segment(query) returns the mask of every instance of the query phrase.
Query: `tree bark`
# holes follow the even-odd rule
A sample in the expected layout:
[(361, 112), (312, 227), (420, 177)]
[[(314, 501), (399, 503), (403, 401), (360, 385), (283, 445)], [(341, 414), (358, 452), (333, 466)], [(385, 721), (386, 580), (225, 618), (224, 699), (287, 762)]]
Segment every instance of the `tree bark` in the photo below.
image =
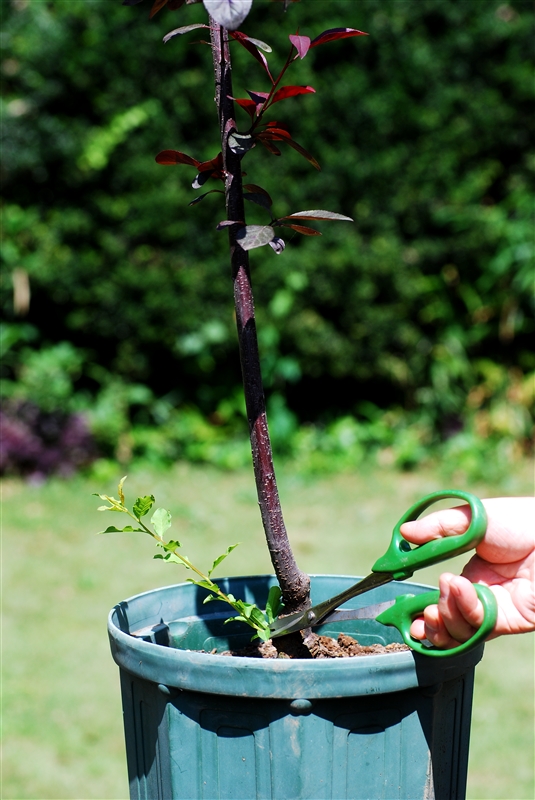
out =
[[(310, 578), (298, 568), (291, 549), (283, 518), (274, 469), (271, 444), (268, 428), (255, 321), (248, 252), (241, 248), (236, 239), (236, 225), (228, 229), (240, 357), (256, 485), (263, 526), (272, 562), (281, 588), (285, 609), (288, 613), (307, 607), (310, 603), (309, 596)], [(215, 99), (219, 115), (223, 163), (226, 174), (225, 191), (227, 219), (245, 222), (245, 217), (240, 156), (230, 150), (228, 143), (229, 134), (236, 130), (232, 97), (231, 64), (227, 31), (210, 18), (216, 94)]]

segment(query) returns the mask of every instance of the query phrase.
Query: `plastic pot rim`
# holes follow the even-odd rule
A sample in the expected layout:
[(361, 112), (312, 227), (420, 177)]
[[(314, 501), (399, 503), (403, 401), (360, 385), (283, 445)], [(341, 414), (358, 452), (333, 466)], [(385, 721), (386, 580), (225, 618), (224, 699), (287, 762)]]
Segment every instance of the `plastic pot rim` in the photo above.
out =
[[(196, 593), (198, 588), (189, 582), (149, 590), (119, 603), (111, 610), (108, 619), (108, 630), (113, 658), (119, 667), (140, 678), (160, 685), (163, 691), (190, 691), (246, 697), (293, 699), (298, 698), (314, 699), (388, 693), (435, 685), (457, 677), (472, 668), (482, 659), (483, 645), (465, 654), (442, 659), (432, 659), (411, 650), (358, 657), (330, 659), (263, 659), (248, 657), (229, 657), (162, 646), (138, 639), (121, 629), (116, 622), (118, 610), (152, 601), (157, 595)], [(238, 581), (265, 583), (276, 580), (270, 574), (220, 578), (218, 583)], [(337, 580), (355, 582), (356, 576), (310, 574), (312, 583)], [(430, 586), (405, 582), (401, 585), (404, 592), (416, 589), (428, 591)], [(161, 622), (155, 615), (153, 625)]]

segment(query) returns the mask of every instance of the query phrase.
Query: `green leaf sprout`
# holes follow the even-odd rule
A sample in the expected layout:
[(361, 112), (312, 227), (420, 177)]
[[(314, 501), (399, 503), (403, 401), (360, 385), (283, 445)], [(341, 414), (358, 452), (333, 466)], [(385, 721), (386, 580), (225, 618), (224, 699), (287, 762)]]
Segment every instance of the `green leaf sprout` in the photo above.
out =
[(180, 553), (181, 543), (175, 539), (165, 540), (164, 535), (172, 525), (171, 513), (166, 508), (156, 508), (150, 520), (150, 527), (142, 521), (156, 503), (153, 495), (138, 497), (131, 511), (127, 508), (123, 488), (126, 476), (120, 480), (118, 487), (119, 500), (107, 495), (95, 493), (93, 494), (109, 504), (98, 507), (98, 511), (112, 511), (126, 514), (136, 522), (137, 526), (127, 525), (122, 528), (110, 526), (99, 534), (140, 532), (150, 535), (164, 552), (155, 554), (154, 558), (181, 565), (194, 573), (198, 577), (186, 579), (190, 582), (210, 592), (203, 602), (217, 600), (227, 603), (236, 612), (236, 616), (230, 616), (225, 622), (240, 621), (252, 627), (255, 632), (251, 639), (270, 640), (269, 626), (279, 614), (281, 607), (281, 591), (278, 585), (270, 588), (265, 611), (253, 604), (237, 599), (231, 594), (225, 594), (211, 578), (213, 572), (221, 563), (239, 544), (230, 545), (224, 553), (217, 557), (206, 574), (193, 565), (188, 558)]

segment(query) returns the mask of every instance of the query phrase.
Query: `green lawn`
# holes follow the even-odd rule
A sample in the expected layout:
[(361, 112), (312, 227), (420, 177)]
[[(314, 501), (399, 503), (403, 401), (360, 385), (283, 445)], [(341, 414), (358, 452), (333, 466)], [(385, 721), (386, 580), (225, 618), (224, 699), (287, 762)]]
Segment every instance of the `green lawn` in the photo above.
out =
[[(99, 501), (90, 494), (94, 491), (115, 494), (117, 479), (106, 482), (79, 478), (33, 486), (9, 479), (3, 482), (2, 569), (2, 669), (3, 755), (2, 800), (126, 800), (127, 792), (118, 673), (109, 653), (106, 630), (107, 612), (117, 601), (147, 589), (184, 580), (179, 567), (152, 560), (153, 541), (138, 534), (96, 537), (95, 532), (119, 519), (95, 512)], [(278, 476), (287, 525), (300, 564), (306, 571), (364, 574), (385, 548), (393, 525), (407, 506), (423, 494), (445, 486), (434, 474), (403, 474), (379, 469), (322, 478), (301, 479), (288, 468)], [(534, 798), (534, 637), (530, 635), (491, 642), (477, 671), (468, 795), (469, 800), (525, 800)], [(183, 464), (162, 473), (136, 468), (126, 482), (127, 498), (152, 492), (174, 514), (174, 536), (184, 541), (186, 555), (204, 567), (229, 544), (244, 542), (225, 563), (223, 575), (271, 572), (262, 533), (252, 476), (248, 471), (231, 474)], [(481, 496), (527, 494), (532, 492), (531, 467), (501, 485), (468, 487)], [(418, 574), (418, 581), (435, 583), (439, 570), (430, 569)]]

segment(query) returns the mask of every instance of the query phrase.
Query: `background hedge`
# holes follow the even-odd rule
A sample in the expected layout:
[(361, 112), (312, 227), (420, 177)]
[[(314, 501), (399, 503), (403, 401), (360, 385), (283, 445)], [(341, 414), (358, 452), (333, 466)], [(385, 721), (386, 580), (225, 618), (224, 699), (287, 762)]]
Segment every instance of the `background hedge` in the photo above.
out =
[[(533, 140), (532, 3), (494, 0), (302, 0), (283, 13), (282, 4), (256, 0), (242, 30), (271, 44), (270, 65), (282, 64), (291, 32), (315, 35), (330, 27), (351, 26), (370, 34), (315, 49), (289, 73), (289, 83), (312, 84), (317, 93), (285, 101), (276, 117), (291, 123), (293, 136), (320, 160), (321, 173), (287, 147), (279, 159), (257, 149), (243, 161), (249, 179), (270, 191), (277, 216), (317, 206), (353, 216), (356, 224), (324, 223), (322, 238), (289, 236), (282, 256), (265, 247), (251, 254), (259, 333), (275, 439), (283, 450), (308, 451), (394, 447), (399, 463), (415, 463), (439, 444), (471, 437), (463, 452), (484, 441), (508, 441), (507, 459), (526, 452), (535, 361), (532, 348), (533, 208)], [(101, 451), (127, 460), (134, 453), (172, 459), (184, 454), (213, 460), (206, 443), (220, 444), (242, 426), (239, 369), (225, 234), (214, 231), (224, 212), (219, 194), (191, 208), (193, 170), (158, 166), (153, 158), (161, 149), (176, 148), (204, 160), (218, 153), (210, 52), (197, 32), (162, 43), (162, 36), (174, 27), (207, 19), (202, 4), (162, 11), (149, 23), (147, 3), (128, 8), (110, 0), (35, 2), (12, 0), (4, 11), (3, 110), (3, 274), (0, 294), (3, 310), (3, 390), (8, 410), (26, 403), (46, 414), (84, 412)], [(263, 70), (242, 47), (233, 47), (235, 95), (266, 88)], [(26, 276), (32, 289), (29, 311), (23, 300)], [(267, 221), (261, 209), (251, 208), (250, 221)]]

